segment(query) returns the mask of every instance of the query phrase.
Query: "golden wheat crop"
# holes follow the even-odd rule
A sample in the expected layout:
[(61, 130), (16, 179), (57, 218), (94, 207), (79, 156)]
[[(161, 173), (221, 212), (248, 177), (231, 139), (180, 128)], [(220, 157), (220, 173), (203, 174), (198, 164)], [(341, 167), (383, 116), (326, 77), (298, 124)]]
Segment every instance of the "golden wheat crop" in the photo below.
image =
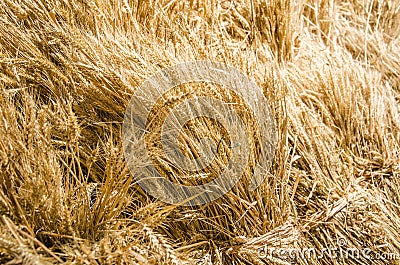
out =
[[(1, 0), (0, 8), (0, 264), (291, 264), (381, 264), (400, 264), (400, 2), (393, 0), (200, 0), (181, 1), (168, 0)], [(221, 62), (239, 69), (257, 83), (269, 103), (278, 134), (274, 160), (261, 186), (249, 193), (245, 177), (224, 196), (208, 204), (190, 207), (166, 204), (147, 194), (136, 182), (124, 159), (121, 132), (125, 111), (133, 93), (151, 75), (165, 67), (196, 60)], [(232, 145), (223, 128), (215, 121), (204, 118), (188, 124), (180, 138), (183, 152), (196, 157), (196, 139), (211, 133), (213, 141), (224, 138), (219, 155), (212, 166), (194, 176), (170, 167), (157, 144), (151, 151), (156, 168), (174, 181), (192, 185), (209, 181), (224, 169)], [(298, 257), (265, 256), (260, 250), (268, 248), (321, 250), (338, 246), (338, 242), (346, 242), (341, 248), (370, 249), (371, 253), (385, 258), (372, 260), (365, 256), (338, 258), (331, 255)], [(251, 158), (244, 175), (250, 178), (260, 143), (254, 119), (236, 95), (200, 84), (197, 89), (238, 104), (237, 110), (247, 121), (245, 130), (251, 135)], [(190, 96), (195, 87), (189, 85), (175, 88), (153, 110), (155, 128), (175, 103)], [(148, 142), (158, 142), (157, 138), (146, 138)], [(139, 156), (132, 163), (142, 164)]]

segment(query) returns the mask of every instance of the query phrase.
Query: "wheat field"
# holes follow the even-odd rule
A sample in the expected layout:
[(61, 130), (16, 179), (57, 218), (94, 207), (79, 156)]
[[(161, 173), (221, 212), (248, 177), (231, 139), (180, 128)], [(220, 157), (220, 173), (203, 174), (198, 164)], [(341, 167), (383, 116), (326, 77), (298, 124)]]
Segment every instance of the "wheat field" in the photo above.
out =
[[(392, 0), (146, 0), (1, 0), (0, 8), (0, 264), (400, 264), (400, 2)], [(252, 161), (240, 182), (221, 198), (201, 206), (186, 206), (164, 203), (145, 192), (137, 183), (125, 160), (121, 132), (125, 111), (135, 90), (157, 71), (180, 63), (197, 60), (220, 62), (238, 69), (254, 81), (263, 92), (276, 127), (277, 137), (274, 158), (261, 186), (252, 192), (248, 192), (246, 177), (252, 177)], [(219, 140), (224, 132), (217, 123), (207, 122), (186, 127), (187, 135), (211, 133)], [(197, 89), (187, 86), (165, 95), (165, 101), (154, 113)], [(249, 147), (253, 150), (260, 143), (249, 113), (239, 108), (239, 112), (250, 120), (246, 128), (254, 137)], [(325, 249), (338, 253), (347, 249), (368, 250), (360, 255), (312, 255), (312, 250), (322, 254)], [(214, 87), (208, 91), (204, 85), (199, 90), (238, 102), (241, 100)], [(219, 175), (225, 161), (222, 155), (206, 173)], [(308, 249), (307, 255), (287, 255), (291, 249)], [(171, 169), (159, 159), (158, 170), (168, 173)], [(199, 183), (181, 171), (183, 182)], [(280, 254), (265, 255), (270, 249), (280, 249)], [(229, 155), (229, 148), (222, 148), (222, 153)], [(156, 147), (152, 152), (159, 158)], [(186, 145), (185, 150), (194, 155)]]

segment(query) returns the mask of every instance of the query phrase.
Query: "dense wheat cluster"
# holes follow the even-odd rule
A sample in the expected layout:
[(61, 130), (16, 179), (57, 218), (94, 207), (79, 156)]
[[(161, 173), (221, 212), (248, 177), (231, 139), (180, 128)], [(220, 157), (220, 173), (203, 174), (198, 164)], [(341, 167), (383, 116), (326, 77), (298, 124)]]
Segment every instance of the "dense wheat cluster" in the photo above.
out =
[[(340, 258), (331, 255), (288, 258), (261, 255), (259, 248), (312, 248), (316, 250), (338, 247), (338, 239), (346, 241), (342, 248), (371, 249), (372, 253), (400, 253), (400, 2), (393, 0), (196, 0), (185, 1), (163, 0), (2, 0), (0, 7), (0, 264), (291, 264), (399, 264), (399, 259), (370, 260), (364, 256)], [(186, 207), (162, 203), (141, 190), (127, 167), (122, 149), (121, 129), (125, 111), (133, 92), (156, 71), (184, 61), (209, 60), (233, 66), (252, 78), (263, 91), (275, 120), (278, 138), (274, 160), (263, 184), (253, 192), (248, 191), (244, 179), (223, 197), (204, 206)], [(209, 125), (219, 140), (221, 132), (217, 125)], [(186, 127), (188, 134), (201, 126)], [(219, 165), (213, 169), (218, 175)], [(159, 164), (159, 169), (170, 171)]]

